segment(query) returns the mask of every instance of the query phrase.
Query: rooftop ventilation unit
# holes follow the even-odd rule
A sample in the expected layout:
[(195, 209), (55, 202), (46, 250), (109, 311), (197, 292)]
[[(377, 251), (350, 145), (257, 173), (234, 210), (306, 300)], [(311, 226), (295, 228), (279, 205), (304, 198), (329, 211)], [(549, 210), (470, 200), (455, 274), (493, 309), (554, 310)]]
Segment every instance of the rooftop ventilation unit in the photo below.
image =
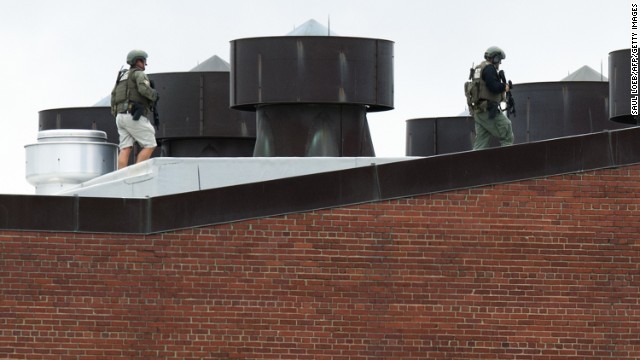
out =
[(166, 157), (249, 157), (253, 156), (256, 134), (255, 114), (229, 109), (229, 71), (191, 71), (189, 72), (163, 73), (149, 74), (149, 78), (153, 81), (161, 97), (158, 103), (160, 122), (156, 135), (161, 147), (161, 156)]
[(347, 156), (375, 156), (366, 116), (366, 112), (393, 110), (393, 42), (387, 40), (330, 36), (285, 36), (281, 37), (247, 38), (231, 41), (231, 107), (238, 110), (255, 112), (257, 124), (254, 157), (319, 156), (340, 157)]
[(78, 107), (50, 109), (39, 111), (39, 131), (61, 129), (59, 130), (70, 129), (97, 130), (105, 132), (107, 137), (107, 141), (114, 144), (119, 144), (119, 137), (115, 120), (110, 110), (110, 106), (93, 106), (89, 107)]
[(623, 49), (609, 52), (609, 74), (610, 78), (609, 95), (611, 104), (609, 110), (609, 116), (611, 120), (620, 123), (638, 125), (638, 116), (632, 115), (631, 110), (631, 49)]
[(474, 119), (469, 116), (459, 116), (455, 117), (445, 117), (423, 118), (411, 119), (406, 121), (406, 154), (409, 156), (428, 156), (466, 151), (472, 150), (475, 137), (475, 130)]
[(36, 187), (36, 194), (41, 195), (55, 194), (68, 188), (102, 175), (114, 171), (117, 167), (117, 145), (107, 142), (106, 132), (94, 130), (45, 130), (38, 133), (38, 143), (25, 146), (26, 154), (26, 178), (28, 182)]

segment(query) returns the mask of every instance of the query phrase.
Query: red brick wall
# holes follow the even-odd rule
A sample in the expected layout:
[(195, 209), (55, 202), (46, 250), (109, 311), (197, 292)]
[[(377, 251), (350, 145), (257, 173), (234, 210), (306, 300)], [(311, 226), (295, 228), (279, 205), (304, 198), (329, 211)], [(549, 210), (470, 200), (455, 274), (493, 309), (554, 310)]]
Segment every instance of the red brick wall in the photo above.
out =
[(634, 359), (640, 356), (640, 167), (636, 166), (443, 193), (433, 195), (200, 228), (148, 236), (19, 232), (0, 232), (0, 358), (17, 359), (531, 359)]

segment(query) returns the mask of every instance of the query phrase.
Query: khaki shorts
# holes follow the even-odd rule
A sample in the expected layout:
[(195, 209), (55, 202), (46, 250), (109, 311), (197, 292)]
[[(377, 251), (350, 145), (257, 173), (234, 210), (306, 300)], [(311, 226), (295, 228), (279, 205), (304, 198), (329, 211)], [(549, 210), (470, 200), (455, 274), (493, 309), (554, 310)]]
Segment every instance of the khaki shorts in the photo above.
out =
[(148, 119), (144, 116), (142, 116), (136, 121), (132, 119), (132, 115), (128, 113), (122, 113), (116, 115), (116, 123), (119, 135), (119, 148), (122, 149), (133, 146), (134, 142), (138, 142), (143, 148), (147, 148), (156, 147), (157, 145), (155, 137), (155, 129)]

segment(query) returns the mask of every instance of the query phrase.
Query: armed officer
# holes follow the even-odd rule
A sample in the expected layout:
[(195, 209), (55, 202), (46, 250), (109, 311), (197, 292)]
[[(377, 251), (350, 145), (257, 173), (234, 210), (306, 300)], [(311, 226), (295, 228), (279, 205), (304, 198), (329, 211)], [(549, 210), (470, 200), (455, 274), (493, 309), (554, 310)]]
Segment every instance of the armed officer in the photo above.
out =
[(152, 112), (151, 108), (158, 99), (158, 92), (153, 88), (145, 72), (148, 54), (141, 50), (133, 50), (128, 53), (126, 61), (130, 68), (121, 70), (111, 94), (111, 112), (116, 118), (116, 123), (119, 135), (119, 144), (120, 152), (118, 158), (118, 170), (127, 166), (134, 142), (138, 142), (142, 149), (137, 156), (136, 163), (144, 161), (150, 158), (157, 145), (155, 137), (155, 129), (149, 120), (149, 116)]
[(500, 109), (500, 104), (505, 98), (505, 94), (509, 89), (509, 85), (502, 82), (499, 75), (498, 70), (502, 60), (506, 58), (505, 52), (498, 47), (492, 46), (487, 49), (484, 55), (485, 60), (475, 69), (476, 75), (480, 77), (479, 104), (473, 110), (475, 123), (476, 137), (473, 149), (483, 149), (489, 147), (490, 140), (492, 136), (499, 139), (501, 146), (507, 146), (513, 144), (514, 137), (512, 129), (512, 124), (508, 117), (504, 115)]

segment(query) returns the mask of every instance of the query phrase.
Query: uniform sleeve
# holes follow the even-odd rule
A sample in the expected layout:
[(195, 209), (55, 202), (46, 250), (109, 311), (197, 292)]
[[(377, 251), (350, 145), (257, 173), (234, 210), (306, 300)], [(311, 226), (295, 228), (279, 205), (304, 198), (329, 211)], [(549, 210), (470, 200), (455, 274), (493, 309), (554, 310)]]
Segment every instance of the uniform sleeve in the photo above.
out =
[(497, 94), (503, 93), (506, 89), (506, 85), (502, 83), (498, 75), (498, 73), (495, 67), (491, 65), (487, 65), (483, 70), (482, 77), (488, 88), (492, 93)]
[(134, 71), (134, 79), (139, 93), (153, 102), (157, 99), (157, 94), (156, 90), (152, 89), (150, 86), (150, 82), (148, 78), (144, 72), (140, 71)]

